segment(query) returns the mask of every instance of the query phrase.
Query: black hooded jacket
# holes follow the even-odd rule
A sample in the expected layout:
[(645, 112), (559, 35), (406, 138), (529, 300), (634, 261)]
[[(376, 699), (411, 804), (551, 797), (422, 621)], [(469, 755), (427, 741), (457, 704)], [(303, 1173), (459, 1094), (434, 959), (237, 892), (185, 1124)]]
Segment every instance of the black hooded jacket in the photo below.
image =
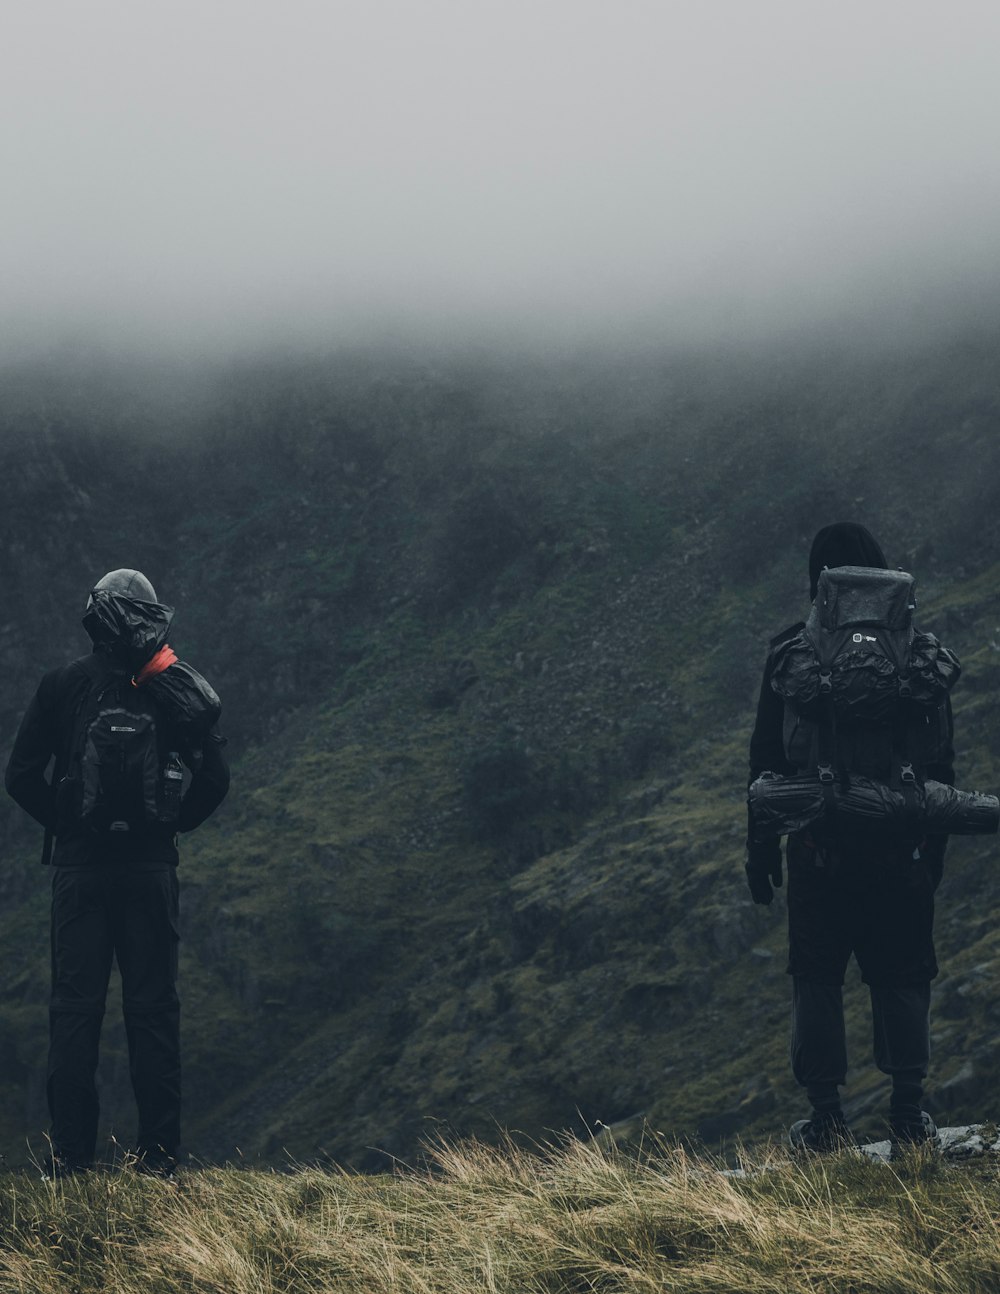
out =
[[(749, 762), (749, 778), (751, 782), (764, 771), (769, 770), (782, 775), (793, 775), (797, 770), (786, 760), (783, 738), (784, 703), (771, 687), (775, 648), (799, 632), (805, 624), (801, 621), (784, 630), (771, 641), (759, 697), (756, 720), (750, 743)], [(815, 599), (820, 574), (825, 567), (833, 568), (850, 565), (889, 569), (881, 547), (865, 527), (853, 522), (838, 522), (823, 528), (817, 534), (810, 551), (809, 566), (811, 600)], [(926, 777), (954, 785), (954, 753), (951, 740), (952, 721), (949, 701), (948, 708), (948, 743), (939, 760), (925, 769)]]
[[(53, 787), (68, 764), (76, 719), (82, 702), (98, 678), (127, 677), (132, 672), (97, 647), (92, 655), (45, 674), (22, 720), (5, 773), (5, 787), (14, 800), (43, 827), (55, 828)], [(87, 866), (98, 862), (120, 860), (139, 867), (175, 865), (178, 860), (174, 826), (151, 823), (141, 832), (131, 832), (119, 839), (93, 833), (84, 828), (57, 836), (53, 861), (58, 866)], [(181, 803), (177, 830), (188, 832), (201, 824), (225, 798), (231, 776), (222, 749), (222, 740), (213, 729), (196, 751), (179, 738), (168, 736), (170, 748), (176, 748), (192, 775)], [(54, 770), (51, 784), (44, 774), (54, 758)]]

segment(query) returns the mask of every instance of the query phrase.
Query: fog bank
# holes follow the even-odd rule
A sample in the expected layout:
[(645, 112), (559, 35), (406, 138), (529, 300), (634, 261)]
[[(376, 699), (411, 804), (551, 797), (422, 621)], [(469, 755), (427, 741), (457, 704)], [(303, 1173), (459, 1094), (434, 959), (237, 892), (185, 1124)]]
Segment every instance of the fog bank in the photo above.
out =
[(4, 25), (0, 143), (7, 193), (0, 253), (0, 339), (8, 349), (97, 336), (112, 344), (186, 348), (487, 330), (590, 337), (647, 330), (678, 336), (747, 335), (821, 319), (901, 319), (975, 297), (999, 260), (1000, 190), (994, 125), (1000, 111), (996, 66), (1000, 12), (993, 4), (847, 3), (833, 7), (769, 0), (758, 3), (564, 0), (423, 0), (176, 3), (168, 9), (103, 0), (86, 5), (18, 3)]

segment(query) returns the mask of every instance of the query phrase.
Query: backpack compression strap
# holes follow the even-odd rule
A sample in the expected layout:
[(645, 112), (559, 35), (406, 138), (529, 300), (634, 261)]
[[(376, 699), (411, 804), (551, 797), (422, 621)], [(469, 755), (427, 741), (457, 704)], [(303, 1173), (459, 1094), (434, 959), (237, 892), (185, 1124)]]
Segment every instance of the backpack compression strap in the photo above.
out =
[(832, 824), (837, 812), (835, 763), (837, 746), (837, 730), (832, 678), (832, 664), (841, 645), (836, 639), (831, 643), (820, 638), (818, 642), (813, 639), (819, 667), (818, 693), (823, 712), (818, 725), (818, 758), (817, 772), (823, 795), (825, 815), (827, 822)]
[(917, 822), (919, 815), (918, 779), (914, 766), (911, 747), (911, 739), (914, 720), (913, 713), (912, 686), (908, 674), (899, 674), (899, 718), (896, 727), (896, 739), (894, 743), (893, 780), (897, 780), (904, 797), (904, 823), (913, 831), (917, 831)]
[(819, 688), (820, 696), (824, 704), (825, 713), (818, 726), (819, 759), (817, 773), (822, 790), (826, 817), (828, 822), (832, 822), (837, 812), (837, 804), (835, 792), (836, 730), (836, 720), (832, 689), (832, 681), (829, 668), (821, 666)]

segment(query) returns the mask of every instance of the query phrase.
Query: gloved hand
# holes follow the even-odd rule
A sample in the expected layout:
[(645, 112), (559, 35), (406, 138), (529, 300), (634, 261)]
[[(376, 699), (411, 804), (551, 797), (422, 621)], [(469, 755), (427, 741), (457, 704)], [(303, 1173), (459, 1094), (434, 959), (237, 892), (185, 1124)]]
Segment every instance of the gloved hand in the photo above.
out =
[(755, 904), (770, 905), (774, 896), (774, 887), (781, 887), (783, 879), (781, 847), (777, 840), (763, 844), (748, 844), (745, 861), (745, 869), (752, 898)]

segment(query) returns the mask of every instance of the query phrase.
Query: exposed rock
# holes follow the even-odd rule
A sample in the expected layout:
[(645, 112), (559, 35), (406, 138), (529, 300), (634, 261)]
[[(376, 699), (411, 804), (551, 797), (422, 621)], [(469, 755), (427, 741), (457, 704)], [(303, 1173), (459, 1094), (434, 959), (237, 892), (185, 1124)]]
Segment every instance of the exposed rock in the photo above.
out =
[(942, 1152), (950, 1158), (968, 1158), (980, 1156), (986, 1152), (987, 1144), (984, 1137), (985, 1125), (978, 1124), (939, 1129), (939, 1146)]
[[(980, 1157), (988, 1152), (1000, 1154), (1000, 1139), (997, 1135), (996, 1125), (987, 1123), (939, 1128), (937, 1149), (948, 1160), (962, 1160)], [(871, 1159), (888, 1163), (891, 1157), (892, 1142), (887, 1140), (862, 1144), (858, 1149)]]

